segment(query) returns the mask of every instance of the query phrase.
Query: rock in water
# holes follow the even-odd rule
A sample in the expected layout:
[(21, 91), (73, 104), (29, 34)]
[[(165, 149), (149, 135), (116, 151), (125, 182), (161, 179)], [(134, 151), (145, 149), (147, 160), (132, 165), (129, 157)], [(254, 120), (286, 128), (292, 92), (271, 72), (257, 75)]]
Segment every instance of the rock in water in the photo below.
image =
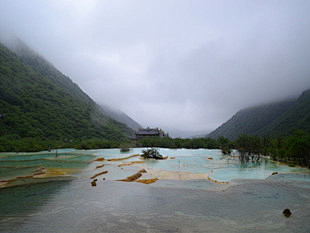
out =
[(288, 218), (289, 217), (293, 214), (291, 212), (289, 209), (285, 209), (283, 212), (283, 215)]
[(91, 182), (91, 186), (96, 186), (96, 183), (97, 179), (96, 179)]

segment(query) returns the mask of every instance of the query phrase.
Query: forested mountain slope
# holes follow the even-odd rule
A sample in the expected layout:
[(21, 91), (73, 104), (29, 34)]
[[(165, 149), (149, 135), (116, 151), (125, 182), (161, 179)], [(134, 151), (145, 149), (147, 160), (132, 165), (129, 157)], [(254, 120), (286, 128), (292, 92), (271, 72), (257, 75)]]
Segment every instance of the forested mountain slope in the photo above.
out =
[(102, 105), (102, 104), (100, 105), (103, 110), (107, 115), (116, 120), (124, 124), (125, 124), (132, 129), (136, 131), (138, 131), (139, 128), (142, 128), (141, 125), (128, 116), (127, 114), (123, 112), (112, 108), (106, 105)]
[(61, 87), (69, 92), (76, 97), (86, 102), (94, 102), (87, 94), (82, 91), (78, 85), (73, 82), (70, 78), (64, 75), (58, 70), (48, 61), (26, 45), (23, 41), (13, 36), (8, 43), (8, 48), (12, 51), (22, 60), (24, 64), (28, 65), (35, 71), (51, 81), (56, 85)]
[(95, 102), (90, 99), (87, 95), (80, 90), (78, 86), (47, 62), (43, 62), (39, 56), (27, 57), (21, 58), (12, 52), (0, 43), (0, 138), (5, 139), (16, 139), (28, 137), (37, 138), (43, 140), (58, 139), (56, 140), (65, 139), (69, 140), (76, 139), (100, 138), (111, 139), (117, 139), (124, 138), (131, 133), (131, 129), (105, 115)]
[(282, 102), (258, 106), (245, 109), (239, 111), (230, 119), (208, 135), (206, 136), (213, 138), (217, 138), (223, 136), (233, 140), (237, 139), (239, 135), (243, 134), (252, 135), (261, 135), (265, 133), (264, 129), (269, 125), (278, 120), (280, 116), (289, 110), (294, 104), (296, 100), (288, 100)]
[(285, 135), (292, 135), (296, 129), (302, 130), (302, 131), (310, 133), (310, 88), (309, 90), (304, 91), (301, 95), (288, 111), (284, 112), (278, 119), (267, 126), (258, 131), (259, 134), (272, 136)]
[(310, 88), (302, 93), (302, 95), (296, 100), (292, 100), (284, 101), (272, 104), (268, 104), (256, 107), (254, 107), (242, 110), (236, 113), (233, 117), (207, 136), (209, 137), (216, 138), (223, 136), (232, 139), (237, 139), (242, 134), (246, 134), (252, 136), (269, 136), (273, 137), (278, 136), (285, 136), (292, 135), (295, 131), (297, 129), (310, 133)]
[[(91, 103), (93, 102), (88, 95), (83, 92), (72, 80), (64, 75), (45, 59), (39, 55), (25, 44), (25, 43), (17, 38), (12, 38), (9, 44), (9, 48), (17, 54), (19, 58), (21, 58), (23, 62), (30, 66), (36, 71), (49, 79), (54, 83), (68, 90), (73, 95), (85, 102)], [(122, 123), (126, 125), (132, 129), (136, 130), (141, 126), (127, 115), (123, 112), (107, 106), (108, 105), (100, 105), (99, 109), (106, 115), (117, 121)]]

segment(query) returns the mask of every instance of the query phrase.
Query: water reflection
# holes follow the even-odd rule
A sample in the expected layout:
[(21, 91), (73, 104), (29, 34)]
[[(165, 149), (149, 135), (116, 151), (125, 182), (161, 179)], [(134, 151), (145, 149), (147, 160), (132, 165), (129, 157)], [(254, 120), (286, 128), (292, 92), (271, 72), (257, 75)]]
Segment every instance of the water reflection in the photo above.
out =
[(143, 160), (138, 156), (132, 156), (140, 153), (144, 148), (134, 148), (126, 153), (121, 153), (119, 149), (83, 150), (65, 149), (67, 150), (59, 150), (56, 157), (54, 152), (8, 154), (2, 153), (0, 156), (0, 185), (4, 186), (21, 184), (34, 182), (38, 182), (42, 179), (50, 177), (65, 176), (74, 176), (78, 178), (90, 178), (97, 174), (103, 174), (95, 178), (101, 179), (114, 180), (122, 180), (144, 168), (148, 172), (142, 175), (141, 179), (152, 179), (157, 178), (161, 180), (174, 179), (209, 179), (221, 182), (226, 182), (236, 179), (264, 179), (270, 176), (274, 172), (283, 172), (287, 173), (296, 172), (305, 172), (310, 179), (309, 169), (297, 167), (291, 167), (271, 161), (265, 158), (250, 156), (238, 157), (235, 151), (231, 156), (222, 154), (220, 150), (215, 150), (199, 149), (195, 150), (187, 149), (170, 149), (160, 148), (159, 150), (162, 155), (170, 157), (166, 160)]
[[(254, 168), (256, 167), (260, 167), (263, 160), (262, 158), (257, 159), (253, 160), (251, 160), (248, 158), (242, 158), (240, 157), (239, 159), (240, 163), (240, 167), (243, 168), (250, 168), (250, 167)], [(265, 164), (265, 169), (266, 167), (266, 162)]]
[[(0, 188), (0, 232), (192, 232), (293, 232), (298, 225), (300, 232), (310, 232), (308, 223), (310, 196), (310, 177), (308, 168), (291, 167), (262, 158), (258, 160), (241, 160), (234, 156), (223, 156), (219, 150), (181, 150), (160, 149), (161, 155), (170, 156), (168, 160), (151, 160), (126, 166), (119, 166), (125, 163), (140, 161), (139, 156), (129, 157), (134, 154), (140, 153), (143, 148), (135, 148), (127, 153), (122, 153), (117, 149), (81, 151), (72, 150), (58, 151), (57, 157), (46, 152), (29, 154), (0, 154), (0, 180), (8, 179), (18, 176), (25, 176), (33, 174), (35, 169), (44, 167), (51, 176), (20, 178), (11, 182), (12, 187)], [(144, 168), (147, 172), (141, 178), (160, 178), (157, 182), (150, 185), (112, 181), (111, 180), (123, 179)], [(294, 216), (289, 219), (283, 218), (282, 210), (290, 207)], [(92, 187), (90, 178), (99, 173), (97, 186)], [(213, 180), (228, 181), (228, 184), (218, 184), (206, 178), (208, 173)], [(59, 171), (67, 171), (65, 175), (59, 176)], [(279, 175), (269, 176), (275, 171), (279, 171)]]
[(93, 155), (79, 152), (72, 150), (64, 150), (57, 153), (57, 157), (53, 152), (25, 153), (1, 153), (0, 160), (0, 187), (35, 182), (40, 182), (40, 178), (51, 177), (56, 177), (62, 175), (71, 175), (80, 171), (86, 168), (91, 162), (94, 157)]
[(72, 180), (68, 178), (66, 179), (49, 180), (47, 179), (41, 183), (36, 183), (11, 187), (8, 187), (0, 189), (0, 217), (11, 216), (26, 216), (35, 211), (41, 206), (48, 202), (51, 198), (61, 192), (61, 190), (68, 186)]
[[(0, 232), (8, 232), (123, 232), (268, 232), (296, 232), (296, 225), (299, 232), (309, 232), (308, 220), (309, 208), (305, 203), (310, 202), (309, 189), (302, 187), (294, 186), (276, 181), (255, 181), (230, 187), (222, 190), (193, 189), (189, 186), (181, 188), (178, 185), (174, 187), (147, 186), (142, 184), (117, 182), (113, 181), (100, 182), (97, 187), (91, 187), (88, 181), (83, 179), (77, 179), (71, 182), (58, 186), (53, 183), (33, 185), (24, 188), (20, 187), (8, 188), (6, 195), (1, 196), (12, 202), (19, 198), (29, 202), (25, 205), (21, 201), (11, 207), (7, 206), (8, 210), (4, 216), (0, 217)], [(281, 212), (286, 208), (291, 208), (294, 217), (286, 219)], [(16, 192), (10, 199), (6, 198), (11, 194)], [(207, 180), (198, 184), (203, 186)]]

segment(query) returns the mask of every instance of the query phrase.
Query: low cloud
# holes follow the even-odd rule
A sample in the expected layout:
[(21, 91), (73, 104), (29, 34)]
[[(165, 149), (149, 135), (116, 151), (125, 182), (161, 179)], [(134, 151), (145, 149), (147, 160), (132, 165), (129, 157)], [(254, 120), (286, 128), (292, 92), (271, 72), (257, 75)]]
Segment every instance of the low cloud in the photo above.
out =
[(309, 1), (148, 1), (130, 1), (130, 4), (123, 1), (26, 1), (0, 1), (0, 27), (14, 33), (49, 60), (59, 69), (76, 83), (97, 102), (111, 105), (124, 111), (144, 126), (158, 126), (168, 131), (180, 130), (187, 131), (209, 131), (214, 129), (242, 108), (258, 104), (275, 101), (299, 95), (302, 91), (310, 87), (310, 67), (307, 63), (310, 59), (310, 5)]

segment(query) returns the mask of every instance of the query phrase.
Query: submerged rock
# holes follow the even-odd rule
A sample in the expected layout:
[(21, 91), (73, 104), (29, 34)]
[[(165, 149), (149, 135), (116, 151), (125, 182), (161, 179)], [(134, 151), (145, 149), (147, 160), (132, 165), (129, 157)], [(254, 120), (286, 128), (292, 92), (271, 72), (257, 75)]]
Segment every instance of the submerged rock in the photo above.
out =
[(91, 182), (91, 186), (96, 186), (96, 183), (97, 179), (96, 179)]
[(272, 175), (274, 175), (278, 174), (278, 172), (273, 172)]
[(289, 217), (293, 214), (291, 212), (289, 209), (285, 209), (283, 212), (283, 215), (288, 218)]

